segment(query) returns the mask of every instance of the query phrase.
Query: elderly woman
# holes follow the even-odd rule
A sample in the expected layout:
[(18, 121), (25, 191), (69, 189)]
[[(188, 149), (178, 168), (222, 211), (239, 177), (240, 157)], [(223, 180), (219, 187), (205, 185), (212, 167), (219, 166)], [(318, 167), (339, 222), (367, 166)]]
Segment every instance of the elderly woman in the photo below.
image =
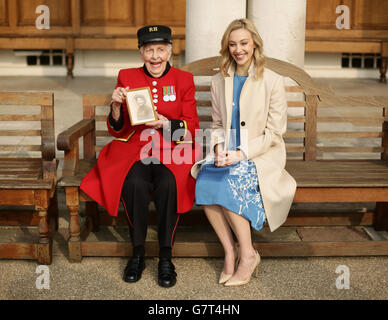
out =
[[(196, 203), (203, 206), (208, 219), (213, 227), (223, 246), (225, 253), (224, 266), (219, 281), (227, 286), (245, 285), (260, 262), (260, 255), (252, 246), (250, 226), (259, 231), (267, 220), (271, 231), (275, 230), (286, 220), (296, 189), (295, 180), (285, 171), (286, 153), (285, 146), (282, 136), (287, 128), (287, 106), (282, 76), (264, 67), (263, 43), (253, 23), (245, 18), (231, 22), (224, 34), (221, 43), (221, 59), (220, 72), (213, 77), (211, 85), (212, 109), (212, 153), (203, 161), (193, 166), (192, 173), (197, 178), (196, 189)], [(237, 238), (238, 244), (234, 241), (233, 232)]]
[[(199, 127), (195, 98), (195, 88), (192, 74), (171, 67), (168, 61), (171, 56), (171, 29), (165, 26), (155, 25), (144, 27), (138, 30), (138, 44), (140, 51), (140, 56), (144, 63), (143, 67), (120, 70), (116, 87), (112, 95), (111, 111), (107, 120), (108, 131), (116, 138), (102, 149), (96, 165), (82, 181), (81, 189), (106, 209), (111, 216), (117, 216), (120, 200), (122, 203), (128, 220), (133, 249), (133, 255), (124, 271), (124, 282), (135, 282), (139, 280), (145, 267), (145, 241), (147, 230), (147, 214), (152, 193), (158, 216), (159, 255), (158, 274), (159, 286), (170, 287), (176, 283), (175, 267), (171, 261), (171, 254), (175, 233), (181, 213), (189, 211), (192, 207), (194, 199), (195, 181), (190, 175), (190, 170), (195, 158), (193, 150), (195, 129)], [(135, 126), (131, 125), (125, 100), (127, 89), (150, 87), (158, 120)], [(185, 153), (186, 161), (175, 161), (174, 155)]]

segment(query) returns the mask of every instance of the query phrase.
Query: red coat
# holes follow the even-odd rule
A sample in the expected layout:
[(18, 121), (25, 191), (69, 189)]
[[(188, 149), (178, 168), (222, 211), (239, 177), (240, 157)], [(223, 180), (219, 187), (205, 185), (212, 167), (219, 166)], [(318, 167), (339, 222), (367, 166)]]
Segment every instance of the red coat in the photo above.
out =
[[(158, 95), (154, 103), (157, 108), (157, 112), (170, 119), (184, 120), (187, 127), (187, 132), (183, 143), (165, 140), (162, 135), (162, 130), (153, 130), (154, 134), (146, 134), (147, 140), (142, 142), (141, 133), (150, 132), (150, 127), (143, 125), (131, 126), (126, 105), (123, 105), (124, 124), (121, 130), (117, 132), (110, 125), (107, 118), (108, 131), (116, 138), (101, 150), (96, 165), (84, 178), (80, 187), (83, 191), (106, 209), (111, 216), (117, 216), (123, 182), (127, 174), (135, 162), (149, 156), (150, 142), (153, 141), (155, 149), (161, 152), (153, 151), (152, 156), (159, 159), (175, 176), (177, 188), (177, 213), (188, 212), (192, 207), (194, 199), (195, 181), (190, 174), (191, 167), (201, 155), (201, 150), (194, 141), (195, 131), (199, 126), (195, 97), (195, 88), (192, 74), (171, 67), (167, 74), (159, 78), (148, 77), (142, 68), (137, 68), (120, 70), (116, 87), (127, 87), (131, 89), (145, 87), (149, 87), (153, 95)], [(174, 86), (176, 101), (164, 101), (163, 94), (167, 88)], [(178, 164), (174, 163), (178, 153), (185, 158), (185, 162)], [(143, 132), (144, 128), (149, 130)], [(172, 152), (172, 156), (168, 156)]]

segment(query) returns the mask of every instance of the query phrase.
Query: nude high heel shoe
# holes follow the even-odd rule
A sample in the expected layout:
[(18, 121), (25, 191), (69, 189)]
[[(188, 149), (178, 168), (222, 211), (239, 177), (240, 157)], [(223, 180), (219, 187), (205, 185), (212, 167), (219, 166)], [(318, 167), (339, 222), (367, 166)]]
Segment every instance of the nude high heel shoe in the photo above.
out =
[[(233, 275), (234, 274), (227, 274), (223, 272), (221, 272), (218, 284), (222, 284), (228, 281)], [(237, 268), (240, 258), (240, 254), (239, 247), (240, 246), (236, 245), (237, 255), (235, 262), (235, 269)]]
[(258, 266), (261, 260), (259, 253), (255, 249), (256, 260), (254, 264), (252, 269), (251, 274), (246, 280), (241, 280), (235, 279), (232, 277), (223, 285), (227, 286), (239, 286), (247, 284), (250, 280), (253, 273), (255, 270), (255, 276), (258, 277)]
[(228, 281), (233, 275), (234, 274), (227, 274), (222, 271), (220, 275), (219, 282), (217, 283), (222, 284)]

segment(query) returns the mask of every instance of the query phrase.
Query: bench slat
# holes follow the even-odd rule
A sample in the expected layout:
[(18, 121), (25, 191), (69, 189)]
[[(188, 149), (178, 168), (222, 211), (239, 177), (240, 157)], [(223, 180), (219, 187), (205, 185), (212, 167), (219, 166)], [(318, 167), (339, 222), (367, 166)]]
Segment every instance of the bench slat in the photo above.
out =
[(42, 178), (42, 175), (39, 173), (30, 173), (8, 174), (10, 175), (0, 173), (0, 180), (10, 180), (14, 182), (14, 183), (18, 183), (18, 180), (34, 180)]
[(13, 174), (22, 173), (32, 173), (40, 171), (40, 167), (24, 168), (25, 167), (8, 168), (0, 167), (0, 175), (3, 174), (8, 174), (15, 173)]
[(209, 100), (196, 100), (198, 108), (199, 107), (211, 107), (211, 101)]
[(301, 161), (290, 161), (290, 165), (291, 163), (293, 168), (302, 168), (306, 170), (310, 168), (314, 170), (321, 168), (326, 168), (329, 170), (342, 170), (346, 169), (353, 170), (359, 170), (363, 168), (373, 168), (383, 170), (388, 170), (388, 161), (374, 160), (318, 160), (316, 161), (309, 161), (305, 162)]
[(198, 117), (200, 122), (212, 122), (212, 116), (210, 115), (199, 115)]
[(96, 137), (112, 137), (110, 133), (106, 130), (96, 130)]
[(0, 97), (0, 105), (10, 105), (31, 106), (43, 106), (41, 105), (53, 106), (53, 94), (49, 93), (45, 93), (35, 92), (31, 93), (19, 92), (3, 92)]
[(195, 88), (196, 92), (209, 92), (210, 90), (210, 85), (196, 85)]
[(385, 120), (386, 122), (387, 118), (381, 117), (369, 117), (371, 118), (365, 117), (317, 117), (317, 121), (320, 122), (336, 122), (341, 123), (348, 122), (356, 124), (382, 124)]
[(95, 115), (95, 120), (98, 121), (105, 121), (103, 122), (107, 121), (107, 116), (109, 115), (97, 115), (96, 117)]
[(41, 115), (39, 114), (30, 114), (26, 115), (12, 114), (13, 115), (5, 114), (1, 114), (0, 117), (0, 121), (40, 121), (41, 119)]
[(382, 153), (385, 149), (381, 147), (317, 147), (317, 151), (320, 152), (324, 152), (343, 153)]
[(382, 136), (382, 132), (317, 132), (318, 137), (321, 138), (381, 138)]
[(289, 146), (291, 145), (286, 144), (286, 149), (287, 153), (304, 153), (305, 151), (305, 147)]
[(307, 119), (303, 116), (288, 116), (288, 122), (303, 122), (303, 124), (306, 120)]
[(2, 158), (4, 157), (0, 158), (0, 169), (5, 168), (10, 168), (8, 169), (15, 168), (25, 168), (27, 169), (41, 167), (42, 165), (42, 160), (39, 158), (18, 159), (16, 158)]
[(17, 184), (12, 180), (1, 180), (0, 178), (0, 188), (5, 189), (51, 189), (53, 185), (53, 180), (42, 180), (44, 179), (34, 180), (22, 179), (18, 180)]
[(0, 151), (42, 151), (42, 149), (41, 145), (0, 145)]
[(306, 135), (304, 131), (286, 131), (286, 133), (282, 136), (285, 138), (304, 138)]
[(0, 130), (0, 136), (41, 136), (41, 130)]
[(374, 160), (368, 161), (310, 161), (294, 161), (287, 161), (286, 168), (291, 175), (295, 178), (299, 187), (357, 187), (388, 187), (388, 162), (379, 161)]

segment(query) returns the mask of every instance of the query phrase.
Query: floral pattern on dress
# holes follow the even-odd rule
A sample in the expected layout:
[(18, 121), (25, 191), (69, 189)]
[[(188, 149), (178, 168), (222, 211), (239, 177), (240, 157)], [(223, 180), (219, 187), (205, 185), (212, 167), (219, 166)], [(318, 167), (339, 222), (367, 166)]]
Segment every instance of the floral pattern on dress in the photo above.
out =
[[(247, 217), (251, 222), (252, 227), (258, 230), (260, 230), (265, 222), (266, 218), (258, 181), (255, 163), (250, 161), (244, 160), (230, 168), (230, 174), (227, 180), (228, 180), (229, 186), (235, 200), (237, 201), (240, 208), (238, 214)], [(249, 217), (249, 213), (258, 210), (255, 221), (251, 219), (255, 217)]]

